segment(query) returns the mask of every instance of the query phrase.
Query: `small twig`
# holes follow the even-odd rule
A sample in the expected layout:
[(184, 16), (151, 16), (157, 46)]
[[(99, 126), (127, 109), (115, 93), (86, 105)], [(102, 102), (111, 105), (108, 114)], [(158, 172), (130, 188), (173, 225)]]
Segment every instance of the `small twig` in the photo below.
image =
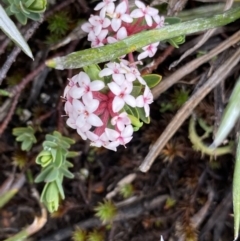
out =
[(33, 80), (35, 76), (39, 74), (40, 70), (41, 72), (44, 67), (45, 69), (45, 63), (42, 63), (38, 68), (33, 71), (22, 80), (19, 84), (14, 87), (11, 91), (12, 96), (14, 96), (12, 104), (9, 111), (8, 112), (6, 117), (0, 126), (0, 137), (4, 131), (5, 130), (13, 115), (17, 104), (22, 90), (24, 89), (29, 82)]
[[(207, 81), (184, 105), (177, 113), (170, 123), (167, 127), (162, 134), (151, 148), (148, 154), (139, 168), (143, 172), (147, 172), (150, 168), (156, 158), (162, 150), (162, 149), (175, 133), (185, 120), (189, 117), (193, 110), (204, 97), (224, 79), (226, 78), (232, 69), (237, 65), (240, 60), (240, 48), (238, 48), (236, 52), (230, 57), (228, 59), (222, 66), (217, 69), (214, 73)], [(240, 31), (239, 34), (240, 36)]]
[(18, 102), (19, 96), (20, 96), (20, 92), (15, 95), (10, 109), (9, 112), (8, 112), (6, 117), (0, 126), (0, 137), (4, 131), (5, 130), (13, 115)]
[(162, 93), (166, 91), (169, 88), (180, 80), (185, 76), (190, 73), (203, 64), (207, 62), (211, 59), (217, 55), (240, 41), (240, 31), (237, 31), (236, 33), (205, 55), (201, 57), (195, 59), (187, 64), (176, 71), (170, 76), (164, 79), (159, 85), (152, 89), (153, 95), (155, 99)]
[(155, 69), (157, 69), (160, 64), (173, 52), (175, 48), (172, 46), (168, 46), (170, 47), (166, 48), (164, 52), (155, 59), (149, 64), (144, 67), (141, 71), (141, 75), (147, 74), (151, 74)]
[[(4, 78), (5, 78), (8, 71), (13, 63), (16, 59), (21, 50), (19, 47), (15, 47), (10, 54), (0, 70), (0, 85), (1, 85)], [(35, 32), (38, 27), (40, 26), (41, 22), (34, 22), (29, 28), (24, 37), (26, 41), (30, 39)]]

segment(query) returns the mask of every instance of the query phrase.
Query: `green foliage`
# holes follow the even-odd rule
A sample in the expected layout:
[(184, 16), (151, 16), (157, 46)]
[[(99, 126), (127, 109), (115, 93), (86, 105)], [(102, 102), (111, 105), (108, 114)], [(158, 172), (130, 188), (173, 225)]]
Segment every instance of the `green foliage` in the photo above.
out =
[(120, 190), (120, 194), (125, 198), (128, 198), (133, 195), (134, 189), (132, 184), (128, 183), (129, 184), (126, 184), (122, 186), (121, 186)]
[(40, 20), (41, 15), (46, 9), (47, 0), (3, 0), (6, 5), (7, 6), (6, 11), (9, 16), (14, 15), (21, 24), (25, 25), (27, 22), (27, 20), (28, 18), (33, 20), (36, 21)]
[(149, 88), (152, 88), (159, 84), (162, 79), (162, 76), (161, 75), (153, 74), (149, 74), (141, 76), (143, 77), (143, 78), (147, 84)]
[(55, 14), (51, 17), (48, 20), (48, 28), (50, 31), (50, 32), (59, 36), (60, 35), (65, 35), (69, 28), (68, 26), (70, 22), (70, 19), (67, 13), (65, 12), (60, 12), (56, 14)]
[(77, 229), (73, 232), (72, 236), (72, 240), (75, 241), (87, 241), (87, 233), (86, 231), (79, 228), (75, 228)]
[(109, 222), (113, 220), (117, 213), (117, 209), (114, 204), (113, 204), (111, 200), (104, 200), (104, 202), (99, 204), (94, 210), (96, 211), (96, 213), (95, 215), (100, 218), (103, 223)]
[(59, 205), (60, 200), (65, 198), (63, 189), (62, 184), (64, 177), (71, 178), (75, 177), (68, 169), (74, 165), (67, 161), (67, 158), (73, 157), (79, 154), (75, 152), (72, 152), (68, 150), (74, 142), (72, 139), (63, 136), (58, 132), (54, 130), (53, 135), (47, 134), (45, 140), (42, 145), (43, 145), (43, 149), (36, 158), (36, 163), (41, 165), (42, 169), (39, 175), (36, 177), (35, 182), (39, 183), (40, 182), (44, 182), (46, 183), (42, 192), (41, 197), (41, 201), (45, 204), (49, 211), (49, 212), (53, 212), (57, 210)]
[(223, 117), (221, 121), (220, 125), (216, 134), (212, 147), (215, 148), (221, 144), (225, 139), (233, 128), (237, 121), (240, 115), (240, 110), (239, 106), (240, 98), (240, 77), (239, 77), (230, 97), (229, 102), (224, 112)]
[(96, 230), (93, 231), (88, 234), (88, 236), (87, 241), (103, 241), (105, 240), (104, 237), (103, 233)]
[(13, 129), (13, 135), (16, 136), (16, 141), (21, 142), (21, 150), (24, 151), (29, 151), (32, 147), (33, 144), (37, 142), (37, 141), (34, 134), (35, 132), (31, 126), (27, 126), (29, 127), (18, 127)]
[(67, 13), (63, 11), (53, 15), (52, 17), (48, 18), (48, 28), (50, 32), (50, 34), (47, 38), (47, 42), (48, 44), (52, 44), (58, 42), (62, 37), (66, 35), (66, 34), (69, 29), (69, 24), (71, 20), (70, 19)]
[[(179, 45), (183, 44), (185, 41), (185, 35), (179, 35), (181, 36), (177, 36), (173, 38), (166, 40), (169, 44), (170, 43), (173, 47), (178, 48), (179, 48)], [(165, 24), (171, 25), (174, 24), (181, 23), (181, 19), (176, 17), (166, 17), (165, 20)]]
[(173, 94), (172, 97), (172, 102), (173, 106), (175, 106), (177, 108), (181, 107), (188, 99), (189, 97), (189, 92), (188, 90), (180, 89), (181, 90), (176, 89)]

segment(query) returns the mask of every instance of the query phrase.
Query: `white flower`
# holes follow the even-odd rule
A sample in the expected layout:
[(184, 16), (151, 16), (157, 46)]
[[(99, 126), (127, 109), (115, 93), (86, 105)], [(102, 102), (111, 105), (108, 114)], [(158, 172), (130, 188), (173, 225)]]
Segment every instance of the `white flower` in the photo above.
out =
[(127, 5), (125, 1), (123, 2), (121, 2), (116, 8), (113, 14), (111, 15), (112, 19), (111, 25), (112, 29), (116, 32), (120, 28), (122, 21), (124, 22), (131, 23), (133, 20), (128, 13), (127, 15), (126, 13), (127, 9)]
[(113, 2), (117, 1), (115, 0), (102, 0), (102, 2), (98, 3), (94, 9), (96, 11), (101, 10), (101, 12), (105, 14), (105, 12), (109, 13), (113, 13), (115, 6)]
[(150, 104), (153, 102), (153, 96), (149, 88), (146, 85), (143, 95), (141, 95), (136, 98), (136, 106), (139, 107), (144, 107), (145, 113), (147, 118), (149, 115), (150, 110), (149, 105)]
[(72, 98), (77, 99), (81, 98), (84, 95), (89, 95), (89, 98), (92, 97), (92, 91), (98, 91), (104, 88), (104, 82), (100, 80), (91, 81), (88, 75), (84, 72), (80, 72), (79, 74), (73, 77), (73, 81), (74, 79), (75, 83), (78, 83), (78, 87), (76, 84), (69, 90), (69, 94)]
[(121, 27), (121, 29), (120, 27), (116, 35), (116, 38), (112, 37), (111, 36), (107, 38), (108, 43), (114, 43), (127, 37), (127, 32), (125, 27)]
[(104, 28), (108, 28), (106, 27), (110, 26), (111, 22), (110, 20), (101, 14), (99, 15), (101, 16), (96, 16), (92, 15), (89, 19), (90, 24), (93, 26), (94, 26), (93, 29), (95, 35), (98, 36), (102, 30)]
[(87, 139), (87, 135), (86, 134), (92, 127), (89, 123), (85, 123), (85, 125), (84, 126), (80, 128), (78, 126), (77, 131), (77, 133), (81, 136), (83, 140), (86, 140)]
[(115, 113), (119, 111), (123, 108), (125, 103), (126, 103), (132, 107), (134, 107), (136, 106), (136, 102), (135, 98), (131, 95), (130, 94), (132, 91), (133, 87), (132, 83), (126, 82), (126, 81), (120, 86), (113, 82), (109, 83), (108, 85), (110, 89), (115, 96), (113, 100), (112, 107), (113, 112)]
[(93, 112), (97, 109), (99, 105), (99, 101), (98, 100), (89, 98), (90, 97), (86, 95), (82, 97), (83, 103), (81, 101), (74, 99), (73, 102), (73, 107), (78, 114), (79, 112), (79, 115), (76, 121), (76, 124), (78, 128), (83, 128), (83, 126), (87, 123), (93, 126), (94, 126), (98, 127), (103, 125), (103, 123), (101, 119), (95, 114)]
[(159, 17), (161, 16), (158, 15), (157, 15), (153, 16), (154, 21), (157, 23), (156, 29), (157, 28), (162, 28), (164, 26), (164, 22), (165, 20), (164, 16)]
[(138, 60), (145, 59), (143, 58), (149, 57), (153, 57), (157, 51), (157, 47), (159, 44), (159, 42), (155, 43), (149, 45), (142, 48), (144, 51), (140, 54), (138, 56)]
[(133, 10), (130, 15), (131, 17), (136, 18), (145, 17), (146, 23), (147, 21), (147, 25), (151, 27), (153, 22), (152, 19), (152, 17), (156, 16), (158, 14), (158, 10), (154, 8), (148, 6), (144, 6), (146, 5), (140, 1), (136, 0), (135, 3), (138, 8)]
[(130, 67), (128, 72), (125, 74), (126, 78), (127, 81), (132, 82), (137, 79), (138, 79), (138, 80), (142, 85), (146, 85), (146, 83), (144, 79), (142, 78), (140, 73), (137, 68), (132, 66), (133, 67)]
[(88, 40), (92, 42), (91, 45), (91, 47), (97, 47), (104, 46), (104, 42), (106, 39), (107, 33), (108, 35), (108, 30), (106, 29), (102, 30), (101, 31), (97, 36), (94, 32), (90, 32), (88, 36)]
[(114, 130), (108, 128), (107, 127), (105, 131), (109, 139), (110, 140), (115, 143), (120, 143), (118, 144), (124, 145), (131, 141), (133, 132), (133, 128), (132, 125), (128, 125), (127, 127), (120, 132), (118, 132)]
[(100, 71), (99, 76), (101, 77), (105, 76), (109, 76), (112, 75), (113, 80), (119, 85), (121, 85), (125, 80), (125, 76), (122, 74), (126, 73), (126, 70), (120, 66), (120, 64), (115, 62), (111, 62), (105, 65), (108, 67)]
[(123, 130), (125, 127), (125, 125), (130, 125), (131, 123), (131, 121), (128, 116), (126, 112), (123, 112), (119, 114), (112, 118), (111, 123), (113, 125), (117, 125), (117, 126), (120, 131), (124, 131)]

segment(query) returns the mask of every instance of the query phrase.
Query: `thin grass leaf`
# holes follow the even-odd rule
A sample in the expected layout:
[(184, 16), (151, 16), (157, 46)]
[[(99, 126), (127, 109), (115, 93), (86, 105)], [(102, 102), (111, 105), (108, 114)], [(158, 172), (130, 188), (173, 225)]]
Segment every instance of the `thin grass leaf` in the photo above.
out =
[(239, 176), (240, 170), (240, 137), (238, 140), (238, 144), (236, 154), (236, 158), (234, 171), (233, 180), (233, 204), (234, 222), (234, 240), (236, 240), (237, 239), (239, 235), (240, 219), (240, 174)]
[(5, 34), (17, 45), (31, 58), (34, 59), (31, 51), (28, 45), (19, 31), (13, 22), (8, 16), (2, 6), (0, 4), (0, 27)]

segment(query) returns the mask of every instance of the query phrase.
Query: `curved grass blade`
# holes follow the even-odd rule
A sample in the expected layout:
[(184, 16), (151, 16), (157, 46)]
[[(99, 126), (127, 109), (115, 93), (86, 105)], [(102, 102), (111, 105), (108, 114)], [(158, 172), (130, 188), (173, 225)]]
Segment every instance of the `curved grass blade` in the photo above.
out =
[(0, 27), (5, 34), (17, 45), (24, 51), (26, 55), (33, 59), (33, 56), (31, 51), (28, 45), (19, 31), (13, 22), (8, 16), (2, 6), (0, 4)]

